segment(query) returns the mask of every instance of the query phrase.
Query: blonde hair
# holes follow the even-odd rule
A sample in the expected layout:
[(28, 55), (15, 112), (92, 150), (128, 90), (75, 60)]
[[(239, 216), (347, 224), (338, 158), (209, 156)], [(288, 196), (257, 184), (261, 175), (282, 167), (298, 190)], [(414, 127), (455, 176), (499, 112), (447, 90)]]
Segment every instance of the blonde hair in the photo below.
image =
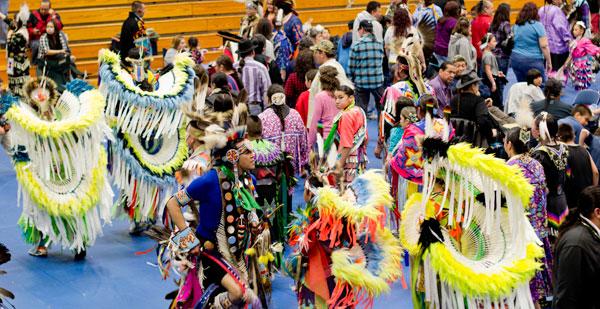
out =
[(184, 40), (184, 36), (182, 35), (177, 35), (173, 38), (172, 43), (172, 47), (173, 49), (177, 49), (181, 41)]

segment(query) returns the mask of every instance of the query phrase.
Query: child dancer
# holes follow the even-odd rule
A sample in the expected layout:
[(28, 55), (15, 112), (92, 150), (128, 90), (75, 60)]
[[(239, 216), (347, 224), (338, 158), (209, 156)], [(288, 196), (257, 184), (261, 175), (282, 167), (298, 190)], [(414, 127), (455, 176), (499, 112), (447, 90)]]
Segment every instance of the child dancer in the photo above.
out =
[(576, 91), (587, 89), (593, 83), (595, 75), (592, 69), (595, 59), (600, 53), (600, 48), (593, 44), (590, 39), (584, 37), (584, 33), (586, 32), (586, 27), (584, 23), (580, 21), (575, 23), (572, 31), (575, 38), (572, 44), (573, 44), (570, 57), (567, 62), (568, 74), (569, 78), (572, 82)]

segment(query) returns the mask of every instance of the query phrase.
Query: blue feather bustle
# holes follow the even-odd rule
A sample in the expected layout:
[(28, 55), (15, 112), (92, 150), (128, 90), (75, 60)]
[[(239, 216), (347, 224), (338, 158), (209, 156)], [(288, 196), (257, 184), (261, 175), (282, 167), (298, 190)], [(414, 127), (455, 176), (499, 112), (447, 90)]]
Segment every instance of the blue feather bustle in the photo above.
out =
[(83, 93), (90, 90), (95, 89), (85, 81), (81, 79), (75, 79), (66, 84), (66, 90), (78, 97), (79, 96)]
[(118, 100), (124, 102), (144, 108), (151, 107), (157, 109), (178, 109), (184, 104), (191, 101), (193, 97), (194, 91), (193, 87), (195, 74), (191, 68), (186, 67), (187, 79), (182, 88), (177, 94), (160, 96), (145, 95), (141, 95), (129, 89), (116, 79), (112, 69), (112, 65), (104, 62), (100, 67), (99, 74), (103, 83), (107, 85), (108, 89), (108, 93), (116, 95)]
[(0, 97), (0, 115), (4, 115), (13, 105), (17, 104), (18, 100), (19, 99), (11, 94), (5, 94)]

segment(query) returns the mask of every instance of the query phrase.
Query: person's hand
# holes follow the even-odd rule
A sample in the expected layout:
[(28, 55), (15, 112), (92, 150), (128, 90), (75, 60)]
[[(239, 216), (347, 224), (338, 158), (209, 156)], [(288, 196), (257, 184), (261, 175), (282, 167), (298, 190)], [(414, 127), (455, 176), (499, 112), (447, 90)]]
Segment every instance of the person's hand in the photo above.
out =
[(501, 71), (499, 71), (498, 74), (499, 77), (504, 78), (506, 77), (504, 73)]
[(493, 104), (493, 100), (490, 98), (486, 98), (488, 99), (484, 99), (486, 100), (484, 101), (487, 107), (491, 107)]
[(381, 143), (378, 143), (375, 148), (374, 150), (374, 154), (377, 159), (382, 159), (382, 147)]
[(552, 64), (551, 60), (547, 59), (549, 60), (546, 60), (546, 72), (552, 72), (553, 70)]
[(50, 16), (51, 15), (54, 15), (55, 13), (54, 9), (50, 8), (48, 12)]
[(200, 254), (200, 245), (199, 245), (195, 247), (189, 251), (189, 254), (197, 256)]

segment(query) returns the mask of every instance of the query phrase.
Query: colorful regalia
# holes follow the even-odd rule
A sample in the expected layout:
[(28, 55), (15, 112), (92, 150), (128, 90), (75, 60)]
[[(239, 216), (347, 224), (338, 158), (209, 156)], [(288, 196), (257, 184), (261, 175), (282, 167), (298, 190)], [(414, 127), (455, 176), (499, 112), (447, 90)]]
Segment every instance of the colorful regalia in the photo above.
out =
[[(182, 207), (194, 201), (198, 202), (200, 215), (198, 224), (194, 232), (189, 232), (190, 228), (169, 236), (170, 231), (153, 234), (163, 244), (159, 258), (162, 273), (167, 274), (171, 265), (177, 268), (179, 273), (183, 274), (175, 301), (181, 308), (209, 308), (223, 306), (228, 302), (227, 293), (221, 285), (221, 279), (228, 275), (232, 277), (243, 294), (242, 302), (255, 308), (268, 307), (270, 303), (271, 284), (274, 268), (275, 255), (280, 254), (283, 248), (280, 244), (272, 244), (270, 232), (270, 217), (274, 210), (267, 207), (261, 208), (256, 201), (255, 180), (247, 171), (239, 173), (237, 165), (240, 155), (252, 149), (252, 145), (245, 138), (245, 126), (237, 126), (235, 119), (229, 123), (232, 129), (225, 130), (219, 125), (212, 125), (206, 128), (205, 143), (207, 149), (211, 149), (215, 160), (213, 168), (194, 180), (188, 187), (175, 194), (173, 198)], [(183, 244), (182, 239), (195, 239), (201, 248), (198, 256), (188, 254), (190, 247)]]
[[(368, 141), (367, 117), (363, 109), (352, 103), (344, 110), (339, 112), (333, 120), (332, 128), (327, 138), (324, 143), (324, 148), (327, 152), (334, 142), (338, 150), (342, 147), (347, 147), (351, 149), (343, 167), (342, 181), (341, 185), (349, 185), (359, 175), (365, 171), (368, 160), (366, 149)], [(338, 153), (337, 159), (340, 160), (341, 154)]]
[[(175, 57), (172, 70), (162, 74), (157, 80), (150, 91), (142, 90), (138, 84), (140, 72), (136, 72), (135, 78), (126, 70), (121, 67), (119, 55), (107, 50), (101, 50), (99, 58), (100, 66), (100, 91), (106, 96), (107, 106), (105, 113), (114, 129), (116, 140), (110, 144), (111, 165), (110, 169), (115, 185), (121, 190), (121, 198), (115, 210), (116, 215), (124, 213), (135, 223), (153, 221), (161, 213), (163, 207), (176, 188), (174, 173), (181, 167), (187, 156), (188, 150), (185, 141), (185, 128), (182, 123), (183, 114), (180, 107), (192, 101), (194, 92), (194, 79), (193, 62), (187, 54), (180, 54)], [(144, 66), (134, 65), (135, 69), (139, 70)]]
[(544, 254), (541, 244), (525, 214), (533, 189), (518, 167), (507, 165), (504, 161), (485, 154), (482, 149), (474, 148), (464, 143), (452, 145), (441, 139), (427, 137), (422, 144), (424, 162), (423, 193), (415, 193), (410, 197), (403, 210), (400, 237), (403, 247), (407, 249), (412, 258), (411, 273), (414, 308), (534, 308), (528, 283), (540, 266), (538, 261)]
[[(59, 98), (54, 84), (50, 80), (43, 79), (38, 83), (37, 79), (29, 81), (24, 87), (25, 96), (19, 100), (12, 98), (14, 104), (6, 114), (12, 125), (13, 142), (17, 143), (14, 159), (17, 180), (19, 184), (19, 203), (24, 207), (19, 222), (28, 243), (37, 244), (43, 241), (47, 245), (54, 243), (79, 253), (94, 243), (97, 237), (102, 234), (102, 221), (110, 222), (110, 209), (113, 199), (113, 194), (106, 171), (107, 155), (102, 142), (112, 133), (104, 121), (103, 111), (105, 106), (105, 100), (101, 93), (81, 80), (75, 80), (67, 84), (66, 89)], [(11, 101), (5, 97), (4, 102)]]
[(583, 90), (589, 88), (595, 80), (595, 75), (594, 68), (597, 61), (596, 59), (600, 54), (600, 48), (593, 43), (589, 38), (581, 38), (575, 41), (576, 43), (575, 47), (572, 49), (571, 54), (572, 59), (568, 66), (568, 75), (572, 82), (575, 90)]
[(294, 250), (286, 263), (287, 272), (295, 279), (299, 308), (344, 308), (362, 305), (368, 308), (372, 307), (374, 298), (390, 291), (390, 284), (402, 277), (402, 249), (399, 242), (384, 225), (386, 213), (385, 208), (391, 207), (392, 199), (389, 193), (389, 187), (382, 173), (371, 170), (357, 177), (348, 187), (342, 196), (337, 190), (328, 186), (310, 189), (314, 197), (305, 208), (300, 208), (290, 228), (290, 244)]

